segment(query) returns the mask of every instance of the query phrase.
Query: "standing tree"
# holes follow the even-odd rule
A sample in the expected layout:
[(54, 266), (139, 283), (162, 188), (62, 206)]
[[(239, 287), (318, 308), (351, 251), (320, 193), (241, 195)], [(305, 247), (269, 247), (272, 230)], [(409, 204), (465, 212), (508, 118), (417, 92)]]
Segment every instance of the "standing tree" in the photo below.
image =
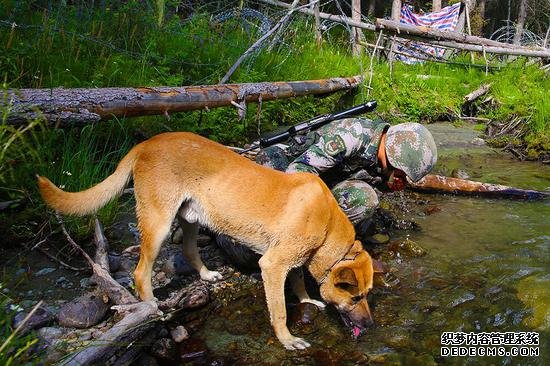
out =
[(513, 44), (518, 45), (521, 43), (521, 39), (523, 32), (524, 27), (527, 13), (527, 0), (521, 0), (520, 3), (519, 11), (517, 20), (516, 25), (516, 29), (513, 40)]
[(369, 16), (374, 16), (376, 4), (375, 0), (369, 0), (367, 14)]
[(442, 4), (441, 0), (433, 0), (432, 11), (435, 12), (441, 10), (442, 6)]
[[(352, 47), (354, 56), (360, 56), (362, 48), (359, 42), (362, 38), (362, 33), (359, 28), (355, 27), (352, 31), (353, 32)], [(352, 19), (357, 22), (361, 22), (361, 0), (352, 0)]]

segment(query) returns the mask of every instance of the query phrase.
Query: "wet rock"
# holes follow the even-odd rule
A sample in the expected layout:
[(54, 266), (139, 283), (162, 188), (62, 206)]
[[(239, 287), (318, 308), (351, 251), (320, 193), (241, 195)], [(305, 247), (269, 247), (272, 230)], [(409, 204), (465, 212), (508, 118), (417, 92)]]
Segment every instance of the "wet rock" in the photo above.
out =
[(391, 347), (397, 349), (405, 349), (411, 345), (411, 341), (409, 333), (404, 329), (392, 327), (392, 328), (388, 330), (388, 334), (384, 338), (384, 342)]
[(290, 318), (293, 325), (300, 326), (308, 325), (312, 324), (319, 314), (319, 309), (316, 305), (309, 303), (300, 303), (292, 310)]
[(394, 274), (390, 272), (386, 272), (388, 273), (376, 273), (373, 278), (375, 287), (382, 287), (388, 289), (394, 288), (398, 286), (401, 282), (399, 278)]
[(472, 293), (468, 292), (453, 300), (451, 304), (451, 307), (456, 307), (467, 302), (474, 300), (476, 296)]
[(158, 363), (156, 359), (152, 356), (148, 354), (143, 354), (135, 361), (135, 365), (138, 366), (158, 366)]
[(39, 342), (38, 350), (45, 351), (46, 355), (41, 357), (41, 361), (45, 364), (54, 364), (58, 360), (62, 358), (66, 353), (59, 346), (63, 341), (63, 337), (66, 333), (65, 329), (54, 327), (44, 327), (37, 330), (37, 335)]
[(133, 279), (128, 276), (124, 276), (116, 279), (117, 282), (124, 287), (129, 289), (133, 287), (134, 281), (133, 283)]
[(198, 284), (190, 289), (190, 290), (179, 303), (178, 306), (184, 309), (193, 309), (201, 307), (207, 304), (210, 300), (210, 294), (209, 290), (207, 286), (203, 284)]
[(122, 258), (122, 256), (118, 254), (109, 253), (108, 255), (109, 269), (110, 272), (116, 272), (120, 269)]
[(451, 177), (463, 179), (469, 179), (470, 177), (470, 175), (465, 171), (461, 169), (453, 169), (451, 173)]
[(121, 257), (119, 266), (118, 271), (129, 273), (133, 272), (135, 268), (136, 264), (134, 260), (132, 258), (127, 255), (122, 255)]
[(427, 207), (426, 207), (424, 211), (425, 214), (429, 216), (430, 215), (434, 214), (441, 211), (441, 208), (439, 206), (431, 205)]
[(390, 239), (388, 235), (386, 234), (381, 233), (377, 233), (375, 234), (370, 236), (366, 236), (363, 238), (365, 242), (376, 245), (388, 243)]
[(391, 242), (389, 246), (389, 250), (395, 253), (399, 253), (411, 257), (419, 257), (424, 255), (428, 252), (418, 244), (412, 240), (407, 237), (404, 241), (399, 241)]
[(155, 276), (155, 280), (159, 282), (160, 283), (164, 283), (167, 279), (166, 274), (164, 272), (160, 271)]
[(187, 330), (181, 325), (179, 325), (170, 332), (172, 339), (177, 343), (179, 343), (189, 338), (189, 334)]
[(168, 277), (171, 277), (175, 275), (184, 275), (195, 274), (197, 273), (186, 260), (181, 252), (177, 252), (169, 257), (165, 262), (162, 267), (162, 271), (165, 272)]
[(102, 296), (97, 292), (93, 292), (84, 295), (62, 306), (58, 315), (58, 321), (60, 325), (68, 327), (81, 328), (87, 328), (97, 324), (104, 318), (109, 308), (108, 301), (105, 301), (104, 296)]
[[(43, 303), (39, 308), (37, 308), (31, 317), (25, 322), (20, 331), (20, 334), (23, 334), (33, 329), (43, 327), (47, 325), (52, 322), (55, 318), (55, 314), (48, 309)], [(29, 314), (30, 310), (29, 312), (21, 312), (15, 315), (13, 322), (13, 327), (16, 328), (20, 326), (25, 318)]]
[(201, 339), (190, 338), (183, 342), (179, 345), (179, 349), (180, 359), (185, 362), (197, 361), (199, 359), (205, 358), (208, 350), (205, 343)]
[(46, 267), (48, 268), (44, 268), (36, 272), (34, 275), (37, 276), (37, 277), (46, 275), (51, 273), (55, 271), (56, 269), (57, 268)]
[(63, 329), (58, 327), (43, 327), (39, 329), (38, 328), (37, 333), (38, 337), (49, 345), (51, 345), (57, 340), (61, 338), (66, 332), (67, 331)]
[(92, 286), (92, 285), (91, 281), (89, 277), (87, 277), (80, 280), (80, 286), (83, 288), (88, 288)]
[(168, 338), (160, 338), (152, 344), (151, 351), (152, 355), (158, 358), (166, 360), (172, 360), (172, 361), (176, 360), (177, 355), (176, 344), (172, 339)]

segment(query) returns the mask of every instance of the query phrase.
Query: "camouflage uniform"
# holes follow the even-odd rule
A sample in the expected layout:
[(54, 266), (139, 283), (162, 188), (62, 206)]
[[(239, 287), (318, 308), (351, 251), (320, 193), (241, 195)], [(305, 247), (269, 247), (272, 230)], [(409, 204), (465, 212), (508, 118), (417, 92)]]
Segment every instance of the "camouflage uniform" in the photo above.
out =
[[(373, 188), (366, 182), (356, 179), (347, 179), (339, 182), (334, 173), (341, 179), (342, 175), (348, 176), (360, 169), (366, 169), (370, 175), (376, 175), (378, 166), (377, 152), (381, 137), (384, 132), (390, 125), (382, 121), (374, 121), (362, 118), (349, 118), (332, 122), (315, 131), (311, 131), (303, 141), (292, 141), (289, 147), (272, 146), (262, 150), (256, 158), (257, 162), (275, 169), (290, 172), (309, 172), (321, 176), (328, 185), (340, 206), (354, 224), (372, 216), (379, 203), (377, 195)], [(334, 167), (338, 167), (337, 172), (332, 171)]]

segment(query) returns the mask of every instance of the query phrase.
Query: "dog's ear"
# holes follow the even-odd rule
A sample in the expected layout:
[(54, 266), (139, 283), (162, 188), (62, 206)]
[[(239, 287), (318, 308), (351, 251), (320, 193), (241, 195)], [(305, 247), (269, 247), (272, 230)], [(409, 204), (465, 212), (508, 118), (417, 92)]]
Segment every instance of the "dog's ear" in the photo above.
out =
[(356, 287), (358, 284), (358, 282), (354, 272), (352, 269), (345, 267), (335, 273), (334, 284), (339, 287), (346, 288), (350, 286)]
[(372, 261), (373, 269), (374, 273), (386, 273), (387, 271), (387, 270), (384, 264), (381, 262), (375, 259), (372, 259)]
[(360, 240), (355, 240), (353, 245), (352, 246), (351, 250), (350, 248), (350, 253), (358, 252), (364, 250), (363, 246)]

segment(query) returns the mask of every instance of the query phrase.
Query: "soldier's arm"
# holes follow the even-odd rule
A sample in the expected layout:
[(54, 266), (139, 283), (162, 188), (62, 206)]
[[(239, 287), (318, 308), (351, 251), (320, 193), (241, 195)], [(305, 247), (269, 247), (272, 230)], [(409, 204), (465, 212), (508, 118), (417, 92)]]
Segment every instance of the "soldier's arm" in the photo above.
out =
[(319, 141), (311, 146), (303, 153), (292, 162), (291, 162), (286, 171), (289, 172), (309, 172), (318, 175), (343, 162), (343, 160), (346, 155), (346, 144), (340, 135), (323, 135), (319, 140)]

